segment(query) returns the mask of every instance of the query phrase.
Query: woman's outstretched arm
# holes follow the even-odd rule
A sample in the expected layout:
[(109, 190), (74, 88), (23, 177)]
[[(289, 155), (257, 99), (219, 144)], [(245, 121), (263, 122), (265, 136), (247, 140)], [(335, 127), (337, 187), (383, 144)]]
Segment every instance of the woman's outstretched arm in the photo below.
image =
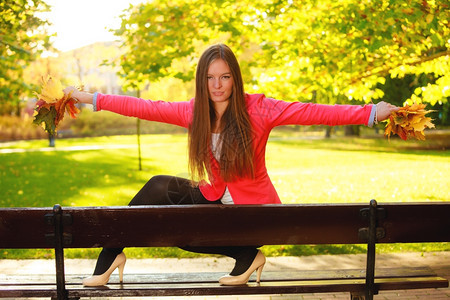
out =
[(67, 95), (72, 92), (71, 97), (77, 100), (82, 103), (89, 104), (93, 104), (93, 100), (94, 94), (82, 91), (80, 91), (76, 88), (72, 86), (68, 86), (70, 87), (67, 87), (63, 90), (65, 95)]
[(382, 101), (376, 104), (376, 117), (375, 122), (379, 122), (384, 120), (388, 118), (391, 113), (399, 110), (401, 108), (386, 102)]

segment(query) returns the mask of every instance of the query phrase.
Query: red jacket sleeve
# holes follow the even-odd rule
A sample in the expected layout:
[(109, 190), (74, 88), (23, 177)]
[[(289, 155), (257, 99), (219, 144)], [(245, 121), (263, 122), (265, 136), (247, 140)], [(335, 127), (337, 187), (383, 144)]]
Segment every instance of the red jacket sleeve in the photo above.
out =
[(161, 122), (181, 126), (187, 128), (192, 118), (193, 101), (175, 102), (158, 101), (146, 100), (129, 96), (117, 95), (108, 95), (97, 93), (96, 104), (96, 111), (106, 110), (126, 116), (136, 117), (145, 120)]
[(259, 97), (257, 105), (253, 106), (253, 110), (251, 113), (255, 118), (265, 119), (266, 124), (271, 128), (282, 125), (328, 125), (332, 126), (339, 125), (369, 125), (369, 121), (372, 110), (372, 105), (366, 105), (362, 106), (354, 105), (330, 105), (296, 102), (287, 102), (263, 97)]

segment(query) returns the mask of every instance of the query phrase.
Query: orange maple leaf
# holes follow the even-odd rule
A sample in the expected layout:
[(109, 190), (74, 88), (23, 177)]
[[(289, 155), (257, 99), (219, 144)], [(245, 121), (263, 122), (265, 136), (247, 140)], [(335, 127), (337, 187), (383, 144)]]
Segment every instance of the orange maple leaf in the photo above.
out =
[(393, 112), (389, 117), (385, 129), (385, 134), (389, 139), (391, 134), (397, 134), (401, 139), (406, 140), (410, 137), (413, 137), (419, 140), (425, 140), (425, 136), (424, 131), (425, 128), (435, 128), (431, 118), (424, 116), (428, 113), (434, 110), (425, 110), (426, 104), (420, 104), (414, 103), (412, 106), (406, 105), (398, 110), (397, 112)]
[[(71, 97), (72, 93), (65, 95), (62, 89), (62, 86), (59, 80), (47, 75), (47, 79), (43, 79), (42, 91), (40, 95), (36, 93), (39, 99), (36, 104), (36, 113), (34, 122), (32, 123), (39, 124), (45, 120), (46, 123), (45, 130), (52, 134), (56, 133), (58, 124), (63, 120), (66, 111), (74, 119), (80, 111), (75, 105), (78, 101)], [(47, 113), (52, 111), (51, 118)], [(39, 111), (43, 108), (45, 108), (42, 113)]]

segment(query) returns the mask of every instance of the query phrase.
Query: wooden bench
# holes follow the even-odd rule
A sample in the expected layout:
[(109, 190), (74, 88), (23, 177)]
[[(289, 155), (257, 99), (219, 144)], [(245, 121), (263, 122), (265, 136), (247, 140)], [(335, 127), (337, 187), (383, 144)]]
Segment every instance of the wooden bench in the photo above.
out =
[[(448, 287), (448, 280), (437, 276), (428, 268), (415, 268), (409, 265), (398, 269), (375, 269), (375, 244), (381, 243), (446, 242), (450, 240), (450, 203), (396, 203), (379, 205), (373, 200), (368, 204), (266, 205), (236, 205), (232, 206), (216, 205), (152, 206), (118, 207), (61, 207), (57, 205), (53, 208), (0, 208), (0, 248), (55, 248), (56, 279), (52, 276), (0, 276), (0, 298), (47, 297), (54, 299), (78, 299), (82, 297), (113, 297), (268, 294), (350, 292), (351, 299), (370, 299), (381, 290), (398, 290)], [(66, 276), (64, 270), (64, 248), (118, 247), (197, 246), (315, 244), (356, 244), (367, 243), (367, 265), (365, 270), (330, 270), (286, 272), (263, 272), (260, 284), (255, 283), (254, 276), (245, 286), (220, 286), (217, 280), (223, 273), (189, 273), (132, 275), (125, 273), (123, 284), (119, 284), (115, 274), (106, 287), (83, 287), (80, 280), (88, 274)]]

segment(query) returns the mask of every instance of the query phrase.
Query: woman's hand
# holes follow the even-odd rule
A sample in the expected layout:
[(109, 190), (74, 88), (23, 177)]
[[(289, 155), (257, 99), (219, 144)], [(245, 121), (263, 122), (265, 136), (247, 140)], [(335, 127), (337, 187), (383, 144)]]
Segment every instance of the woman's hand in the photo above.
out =
[(376, 104), (376, 122), (379, 122), (387, 119), (391, 113), (399, 110), (401, 108), (386, 102), (382, 101)]
[(73, 98), (77, 100), (82, 103), (91, 104), (93, 103), (93, 94), (87, 92), (81, 91), (80, 91), (76, 88), (72, 86), (68, 86), (70, 87), (67, 87), (63, 90), (66, 97), (70, 92), (71, 94), (71, 98)]

